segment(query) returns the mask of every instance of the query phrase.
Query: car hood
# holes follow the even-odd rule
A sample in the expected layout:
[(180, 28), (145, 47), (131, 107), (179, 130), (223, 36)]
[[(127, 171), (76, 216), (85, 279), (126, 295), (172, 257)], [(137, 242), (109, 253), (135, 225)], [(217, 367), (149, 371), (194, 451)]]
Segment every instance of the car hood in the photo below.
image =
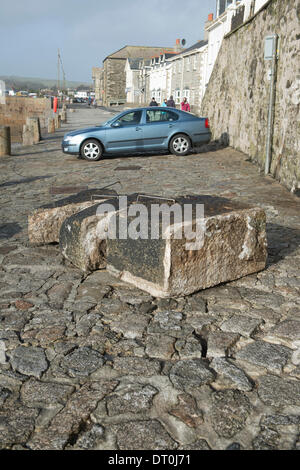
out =
[(67, 133), (65, 136), (73, 136), (80, 135), (80, 134), (93, 132), (101, 130), (104, 127), (102, 126), (96, 126), (94, 127), (86, 128), (73, 131)]

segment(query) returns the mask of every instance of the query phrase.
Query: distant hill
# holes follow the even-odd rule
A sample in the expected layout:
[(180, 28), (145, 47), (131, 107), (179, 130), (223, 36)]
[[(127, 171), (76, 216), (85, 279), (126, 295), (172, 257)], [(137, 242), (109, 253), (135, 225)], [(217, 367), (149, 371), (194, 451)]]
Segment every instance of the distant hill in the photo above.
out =
[[(6, 84), (6, 88), (13, 88), (17, 90), (32, 90), (37, 91), (44, 88), (51, 88), (57, 86), (57, 80), (53, 79), (48, 79), (33, 77), (6, 76), (2, 75), (4, 76), (0, 76), (0, 80), (4, 80)], [(83, 82), (75, 81), (70, 81), (66, 80), (66, 88), (77, 88), (80, 86), (88, 87), (92, 87), (92, 83)], [(62, 87), (62, 80), (61, 85)]]

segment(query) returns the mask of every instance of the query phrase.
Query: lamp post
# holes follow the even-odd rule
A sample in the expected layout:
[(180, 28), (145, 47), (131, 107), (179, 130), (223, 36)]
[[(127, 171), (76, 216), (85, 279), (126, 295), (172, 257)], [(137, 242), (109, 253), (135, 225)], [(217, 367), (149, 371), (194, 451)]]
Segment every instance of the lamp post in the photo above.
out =
[(272, 149), (273, 129), (274, 123), (275, 101), (277, 72), (278, 44), (278, 34), (274, 34), (266, 37), (265, 40), (264, 59), (271, 62), (271, 68), (269, 72), (270, 87), (269, 92), (268, 117), (267, 125), (266, 148), (265, 171), (266, 175), (270, 173), (272, 153)]

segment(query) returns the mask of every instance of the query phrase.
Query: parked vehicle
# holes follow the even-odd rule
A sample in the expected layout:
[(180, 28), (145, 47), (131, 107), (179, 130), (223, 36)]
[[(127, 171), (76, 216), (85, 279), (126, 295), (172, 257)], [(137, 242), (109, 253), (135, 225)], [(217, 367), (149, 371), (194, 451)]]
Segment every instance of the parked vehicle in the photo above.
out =
[(86, 101), (82, 98), (73, 98), (73, 103), (83, 103)]
[(198, 117), (190, 113), (166, 107), (147, 107), (124, 111), (101, 125), (90, 128), (72, 131), (64, 135), (62, 143), (62, 149), (64, 153), (80, 155), (86, 160), (97, 161), (105, 154), (132, 153), (136, 152), (140, 153), (167, 150), (176, 155), (183, 156), (188, 154), (193, 146), (208, 143), (211, 138), (208, 118)]

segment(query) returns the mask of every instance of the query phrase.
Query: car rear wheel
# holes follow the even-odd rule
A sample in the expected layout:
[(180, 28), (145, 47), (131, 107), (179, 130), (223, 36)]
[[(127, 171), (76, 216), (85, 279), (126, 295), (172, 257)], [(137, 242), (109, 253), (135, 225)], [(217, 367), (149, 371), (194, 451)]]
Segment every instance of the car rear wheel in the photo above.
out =
[(82, 144), (81, 151), (81, 156), (85, 159), (89, 161), (97, 161), (102, 157), (103, 151), (102, 145), (96, 140), (94, 139), (90, 139), (86, 141)]
[(181, 156), (187, 155), (190, 152), (191, 148), (191, 143), (190, 138), (183, 134), (176, 134), (171, 140), (170, 145), (170, 152), (176, 155)]

